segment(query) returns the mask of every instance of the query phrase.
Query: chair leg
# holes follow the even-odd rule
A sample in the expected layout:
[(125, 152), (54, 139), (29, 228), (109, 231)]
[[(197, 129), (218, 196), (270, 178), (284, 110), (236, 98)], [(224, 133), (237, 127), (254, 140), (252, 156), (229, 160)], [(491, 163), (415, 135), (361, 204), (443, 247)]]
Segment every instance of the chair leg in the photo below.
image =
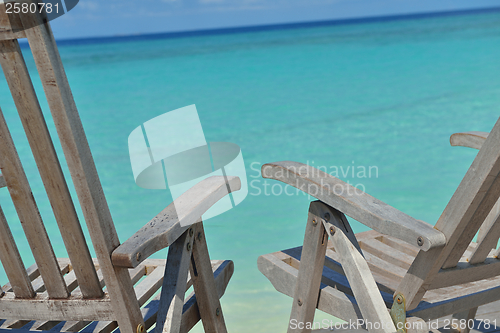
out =
[(206, 241), (203, 226), (201, 222), (193, 224), (194, 235), (195, 239), (192, 250), (191, 269), (191, 274), (195, 295), (205, 332), (216, 333), (227, 333), (227, 331), (217, 291)]
[(155, 333), (180, 333), (182, 315), (186, 290), (187, 280), (191, 256), (191, 250), (193, 243), (193, 227), (183, 233), (169, 248), (166, 265), (156, 323)]
[(351, 239), (346, 234), (348, 229), (344, 226), (346, 221), (340, 212), (332, 213), (333, 217), (331, 223), (325, 223), (329, 228), (333, 244), (341, 259), (341, 263), (355, 298), (365, 322), (363, 322), (370, 333), (392, 333), (396, 332), (396, 328), (384, 302), (376, 283), (372, 275), (368, 264)]
[(322, 217), (319, 215), (321, 211), (321, 203), (318, 201), (310, 203), (310, 205), (304, 240), (302, 251), (299, 271), (294, 294), (294, 298), (291, 313), (288, 329), (287, 333), (310, 333), (311, 329), (308, 324), (312, 326), (314, 315), (318, 300), (328, 238), (322, 223)]
[[(452, 319), (456, 319), (458, 320), (458, 324), (456, 327), (452, 327), (457, 330), (461, 333), (469, 333), (470, 329), (469, 326), (474, 326), (469, 324), (469, 320), (474, 320), (476, 313), (478, 308), (476, 307), (471, 309), (456, 313), (452, 315)], [(463, 323), (463, 320), (465, 320), (465, 325)], [(461, 328), (462, 325), (462, 327), (466, 326), (464, 327), (466, 328)], [(453, 324), (453, 320), (452, 321), (452, 326)], [(459, 322), (462, 321), (462, 323)]]

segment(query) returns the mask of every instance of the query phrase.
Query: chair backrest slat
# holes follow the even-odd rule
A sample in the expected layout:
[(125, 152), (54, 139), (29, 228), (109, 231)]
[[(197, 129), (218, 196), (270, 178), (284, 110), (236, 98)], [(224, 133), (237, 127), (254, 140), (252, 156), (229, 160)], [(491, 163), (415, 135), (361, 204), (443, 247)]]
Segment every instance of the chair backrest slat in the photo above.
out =
[(488, 256), (492, 249), (496, 248), (498, 240), (500, 236), (500, 216), (499, 212), (500, 206), (500, 199), (490, 212), (488, 216), (485, 221), (481, 227), (482, 231), (478, 236), (477, 242), (477, 246), (472, 252), (468, 259), (470, 264), (475, 264), (483, 262)]
[(2, 53), (8, 55), (8, 59), (4, 57), (0, 57), (2, 68), (11, 91), (43, 182), (64, 242), (83, 295), (87, 298), (99, 298), (103, 295), (81, 226), (51, 138), (22, 54), (17, 40), (6, 40), (0, 42)]
[(0, 259), (7, 275), (11, 286), (16, 297), (21, 298), (33, 298), (35, 295), (31, 282), (29, 278), (10, 229), (8, 225), (2, 209), (0, 207)]
[(456, 233), (459, 233), (459, 239), (453, 247), (442, 267), (445, 268), (455, 267), (459, 261), (481, 226), (496, 203), (500, 195), (500, 177), (498, 177), (500, 170), (500, 168), (496, 169), (500, 164), (500, 160), (496, 161), (497, 165), (493, 167), (491, 173), (487, 174), (490, 182), (489, 188), (485, 188), (486, 193), (482, 195), (482, 197), (477, 200), (481, 200), (479, 204), (472, 214), (468, 219), (468, 223), (462, 231), (457, 230)]
[(500, 118), (496, 123), (460, 184), (434, 227), (444, 233), (448, 241), (440, 256), (438, 261), (441, 267), (454, 267), (469, 245), (477, 231), (488, 215), (499, 198), (500, 192), (500, 181), (497, 177), (500, 171), (500, 129)]
[(13, 202), (35, 259), (37, 263), (46, 286), (47, 291), (51, 298), (67, 298), (69, 294), (65, 284), (57, 261), (39, 212), (26, 176), (16, 150), (2, 112), (0, 111), (0, 166)]
[(470, 244), (477, 231), (486, 220), (488, 215), (500, 197), (500, 117), (488, 136), (470, 167), (436, 224), (435, 228), (441, 231), (446, 236), (447, 242), (445, 246), (428, 252), (420, 251), (410, 268), (397, 289), (405, 295), (409, 309), (413, 308), (420, 302), (426, 291), (430, 288), (440, 269), (455, 267)]
[(23, 26), (29, 28), (25, 31), (45, 93), (72, 178), (88, 228), (106, 285), (107, 291), (110, 297), (116, 317), (122, 331), (136, 332), (143, 324), (143, 318), (135, 294), (128, 270), (114, 267), (111, 260), (111, 253), (120, 243), (102, 188), (88, 143), (82, 125), (49, 23), (45, 24), (40, 13), (36, 12), (20, 15)]

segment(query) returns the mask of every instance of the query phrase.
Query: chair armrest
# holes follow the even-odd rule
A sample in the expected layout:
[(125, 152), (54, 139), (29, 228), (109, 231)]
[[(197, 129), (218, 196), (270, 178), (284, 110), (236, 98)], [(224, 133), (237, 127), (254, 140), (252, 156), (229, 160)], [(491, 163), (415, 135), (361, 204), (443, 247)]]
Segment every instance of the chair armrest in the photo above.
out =
[[(201, 217), (207, 210), (228, 193), (228, 188), (234, 191), (241, 189), (240, 179), (237, 177), (227, 177), (227, 185), (223, 176), (214, 176), (206, 179), (197, 184), (185, 192), (131, 237), (113, 251), (112, 256), (112, 262), (116, 266), (133, 268), (152, 254), (170, 245), (188, 229), (190, 225), (201, 219)], [(178, 216), (176, 210), (177, 205), (177, 211), (181, 211), (184, 215)]]
[(455, 133), (450, 136), (450, 144), (453, 146), (462, 146), (467, 147), (474, 148), (479, 150), (486, 139), (489, 133), (487, 132), (470, 131), (470, 132)]
[(295, 187), (305, 192), (378, 232), (397, 238), (421, 249), (426, 251), (432, 248), (444, 245), (446, 241), (445, 235), (426, 222), (415, 219), (335, 177), (308, 165), (296, 162), (285, 161), (266, 164), (262, 165), (262, 177), (278, 180)]

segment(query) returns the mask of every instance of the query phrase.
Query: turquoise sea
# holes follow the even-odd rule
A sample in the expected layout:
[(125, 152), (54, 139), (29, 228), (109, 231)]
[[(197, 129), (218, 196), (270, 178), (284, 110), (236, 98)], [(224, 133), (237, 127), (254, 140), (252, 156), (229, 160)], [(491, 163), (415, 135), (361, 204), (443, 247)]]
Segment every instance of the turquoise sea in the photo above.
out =
[[(294, 191), (283, 192), (277, 182), (262, 180), (258, 170), (263, 163), (282, 160), (294, 160), (325, 168), (376, 197), (416, 218), (434, 224), (475, 156), (473, 149), (449, 147), (449, 134), (461, 131), (489, 131), (500, 114), (500, 10), (482, 13), (390, 19), (350, 23), (197, 35), (179, 37), (157, 36), (78, 41), (60, 41), (59, 48), (120, 239), (124, 241), (171, 202), (167, 191), (141, 189), (135, 185), (128, 155), (127, 138), (132, 130), (146, 121), (168, 111), (196, 103), (207, 141), (231, 141), (241, 147), (247, 170), (249, 193), (245, 201), (233, 209), (206, 222), (205, 226), (212, 259), (233, 259), (235, 272), (222, 302), (229, 332), (285, 332), (292, 300), (277, 292), (257, 268), (257, 256), (301, 244), (310, 198)], [(0, 105), (8, 121), (49, 233), (58, 256), (67, 256), (31, 155), (3, 75), (0, 79)], [(0, 190), (0, 202), (14, 234), (19, 240), (26, 265), (34, 263), (6, 188)], [(41, 100), (51, 131), (55, 134), (46, 100)], [(29, 68), (36, 77), (36, 70), (28, 49), (24, 48)], [(353, 221), (354, 231), (367, 230), (361, 223)], [(35, 89), (43, 96), (40, 81), (35, 79)], [(1, 285), (7, 282), (5, 274), (0, 271)], [(163, 251), (155, 256), (162, 259), (167, 253)]]

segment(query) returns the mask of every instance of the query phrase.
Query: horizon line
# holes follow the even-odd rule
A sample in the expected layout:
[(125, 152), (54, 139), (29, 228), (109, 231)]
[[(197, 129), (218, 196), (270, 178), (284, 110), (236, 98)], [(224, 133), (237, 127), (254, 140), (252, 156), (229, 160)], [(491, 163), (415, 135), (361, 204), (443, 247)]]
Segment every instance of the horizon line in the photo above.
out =
[(68, 38), (56, 39), (57, 43), (62, 46), (67, 45), (76, 45), (115, 42), (143, 40), (150, 40), (176, 38), (217, 35), (276, 30), (281, 30), (305, 28), (311, 28), (323, 26), (348, 25), (353, 24), (377, 22), (385, 22), (402, 20), (421, 19), (436, 17), (465, 15), (496, 12), (500, 12), (500, 6), (490, 7), (430, 12), (425, 12), (371, 16), (336, 19), (294, 22), (228, 27), (178, 31), (143, 33), (124, 35)]

